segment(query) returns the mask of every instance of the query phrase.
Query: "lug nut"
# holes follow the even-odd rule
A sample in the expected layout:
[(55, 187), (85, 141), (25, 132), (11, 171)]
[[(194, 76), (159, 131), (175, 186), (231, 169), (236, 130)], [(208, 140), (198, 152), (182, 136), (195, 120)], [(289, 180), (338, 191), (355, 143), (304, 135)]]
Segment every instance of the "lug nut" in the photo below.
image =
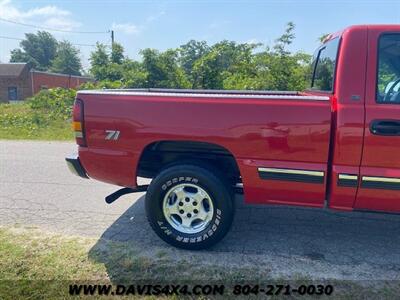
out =
[(195, 214), (199, 213), (198, 212), (197, 208), (196, 210), (195, 208), (193, 212), (195, 213), (193, 214)]
[(185, 199), (186, 202), (189, 202), (190, 200), (187, 196)]
[(180, 214), (184, 214), (184, 210), (180, 210), (179, 212)]
[(193, 203), (194, 206), (197, 206), (197, 202), (195, 200)]
[(187, 215), (188, 218), (191, 218), (192, 215), (189, 213)]
[(179, 202), (179, 206), (183, 206), (183, 202)]

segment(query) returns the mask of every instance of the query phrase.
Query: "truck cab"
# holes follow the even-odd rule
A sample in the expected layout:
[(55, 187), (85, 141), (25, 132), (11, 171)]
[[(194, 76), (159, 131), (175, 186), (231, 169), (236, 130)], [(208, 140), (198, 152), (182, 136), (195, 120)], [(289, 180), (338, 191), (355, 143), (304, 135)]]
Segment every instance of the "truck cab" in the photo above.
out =
[(336, 40), (340, 44), (338, 52), (338, 61), (333, 92), (334, 104), (333, 137), (331, 142), (332, 152), (330, 187), (327, 194), (328, 204), (330, 208), (349, 210), (365, 210), (395, 212), (400, 212), (400, 160), (396, 154), (396, 149), (400, 149), (400, 39), (400, 25), (371, 25), (369, 26), (354, 26), (330, 37), (325, 47)]

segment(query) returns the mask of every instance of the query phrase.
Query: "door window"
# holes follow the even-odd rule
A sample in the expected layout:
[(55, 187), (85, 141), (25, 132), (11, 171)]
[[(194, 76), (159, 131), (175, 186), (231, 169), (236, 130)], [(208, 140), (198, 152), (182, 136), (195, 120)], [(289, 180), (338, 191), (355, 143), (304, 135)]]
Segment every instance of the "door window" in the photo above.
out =
[(376, 99), (378, 103), (395, 104), (400, 104), (400, 34), (385, 34), (379, 38), (378, 53), (378, 61), (377, 84), (377, 89), (376, 87), (377, 94)]

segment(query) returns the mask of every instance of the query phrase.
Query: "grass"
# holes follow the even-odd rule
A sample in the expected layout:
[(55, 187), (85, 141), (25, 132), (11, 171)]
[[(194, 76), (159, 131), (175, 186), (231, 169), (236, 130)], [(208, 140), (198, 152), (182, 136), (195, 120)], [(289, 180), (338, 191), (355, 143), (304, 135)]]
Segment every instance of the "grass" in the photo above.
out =
[[(160, 251), (153, 257), (145, 257), (136, 251), (133, 245), (122, 242), (115, 242), (79, 237), (71, 237), (48, 233), (37, 229), (0, 227), (0, 299), (68, 299), (68, 284), (80, 284), (84, 283), (103, 284), (132, 284), (136, 282), (149, 283), (153, 282), (175, 284), (205, 284), (222, 283), (228, 286), (239, 283), (245, 284), (252, 283), (259, 283), (263, 285), (276, 283), (290, 284), (294, 286), (325, 283), (320, 281), (314, 282), (310, 279), (300, 275), (289, 282), (285, 279), (271, 281), (269, 271), (261, 269), (256, 266), (250, 267), (219, 267), (205, 264), (200, 262), (196, 264), (181, 260), (171, 259), (167, 252)], [(365, 299), (369, 298), (392, 299), (398, 297), (398, 291), (400, 287), (398, 283), (379, 283), (374, 286), (348, 281), (325, 281), (335, 287), (335, 293), (329, 297), (321, 297), (328, 299)], [(304, 296), (300, 299), (311, 299)]]
[(73, 140), (73, 133), (71, 129), (70, 121), (57, 115), (52, 114), (47, 111), (40, 109), (34, 109), (26, 103), (21, 103), (19, 104), (0, 104), (0, 139), (8, 139), (47, 140)]
[[(105, 240), (99, 240), (89, 253), (89, 257), (93, 258), (94, 261), (101, 262), (106, 266), (109, 277), (114, 283), (128, 283), (133, 280), (148, 282), (176, 282), (176, 281), (189, 283), (198, 282), (222, 282), (226, 283), (239, 282), (246, 280), (253, 282), (262, 279), (269, 278), (269, 270), (265, 269), (246, 267), (223, 267), (211, 265), (201, 261), (196, 263), (182, 259), (178, 261), (169, 257), (168, 253), (161, 250), (156, 253), (153, 257), (144, 256), (136, 250), (134, 246), (128, 242), (120, 242)], [(197, 252), (193, 252), (194, 257)]]
[(64, 298), (67, 294), (69, 281), (106, 281), (108, 278), (104, 265), (96, 263), (88, 258), (87, 253), (94, 241), (89, 239), (81, 239), (69, 237), (62, 237), (58, 235), (50, 235), (41, 231), (10, 228), (0, 228), (0, 299), (47, 299)]
[(87, 253), (93, 243), (94, 240), (48, 234), (41, 231), (30, 229), (4, 228), (0, 228), (0, 262), (0, 278), (6, 278), (10, 280), (75, 280), (90, 279), (88, 280), (108, 279), (103, 265), (95, 263), (87, 258)]

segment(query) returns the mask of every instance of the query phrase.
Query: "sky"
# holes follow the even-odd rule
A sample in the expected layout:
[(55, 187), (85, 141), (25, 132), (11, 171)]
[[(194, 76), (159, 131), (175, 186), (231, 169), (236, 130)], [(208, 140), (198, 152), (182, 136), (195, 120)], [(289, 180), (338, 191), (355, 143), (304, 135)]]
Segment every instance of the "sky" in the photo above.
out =
[[(161, 50), (178, 47), (191, 39), (204, 40), (211, 44), (225, 39), (240, 42), (257, 42), (269, 46), (281, 35), (287, 22), (292, 21), (296, 26), (296, 38), (291, 46), (290, 51), (302, 51), (312, 54), (319, 43), (318, 39), (321, 35), (334, 32), (353, 24), (400, 24), (400, 0), (383, 0), (379, 1), (363, 0), (334, 0), (263, 1), (249, 0), (245, 1), (199, 0), (144, 1), (124, 0), (76, 0), (52, 1), (38, 0), (32, 1), (0, 0), (0, 62), (8, 62), (11, 50), (18, 47), (20, 41), (6, 38), (23, 38), (26, 32), (35, 32), (42, 27), (61, 31), (49, 31), (59, 40), (65, 39), (71, 41), (79, 49), (84, 68), (89, 66), (88, 58), (96, 42), (110, 44), (110, 30), (114, 30), (115, 40), (123, 45), (128, 56), (135, 59), (140, 59), (139, 50), (146, 48), (155, 48)], [(5, 20), (37, 26), (24, 26), (4, 21)]]

